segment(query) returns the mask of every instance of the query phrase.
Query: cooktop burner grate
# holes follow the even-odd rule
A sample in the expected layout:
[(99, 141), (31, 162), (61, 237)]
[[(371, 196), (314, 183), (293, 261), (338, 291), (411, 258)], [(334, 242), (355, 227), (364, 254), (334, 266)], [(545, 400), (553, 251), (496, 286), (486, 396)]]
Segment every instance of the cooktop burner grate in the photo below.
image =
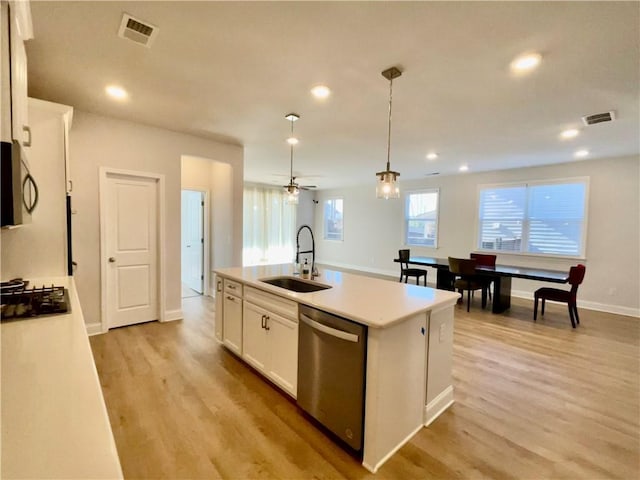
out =
[(38, 287), (26, 288), (28, 282), (24, 282), (23, 286), (14, 286), (0, 289), (0, 295), (1, 311), (0, 316), (2, 321), (8, 321), (50, 315), (66, 313), (70, 311), (68, 292), (64, 287), (55, 285)]

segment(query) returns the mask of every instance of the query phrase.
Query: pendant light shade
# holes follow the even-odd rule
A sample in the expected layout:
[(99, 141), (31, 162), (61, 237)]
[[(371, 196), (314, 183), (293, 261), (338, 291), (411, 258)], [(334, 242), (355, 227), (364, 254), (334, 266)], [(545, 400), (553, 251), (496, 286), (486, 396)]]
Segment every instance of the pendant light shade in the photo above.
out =
[(393, 79), (401, 76), (402, 72), (396, 67), (392, 67), (382, 72), (382, 75), (389, 80), (390, 87), (389, 92), (388, 129), (387, 156), (386, 170), (381, 172), (377, 172), (378, 181), (376, 191), (376, 197), (384, 199), (397, 199), (401, 196), (397, 180), (401, 173), (391, 170), (390, 165), (391, 124), (392, 114), (392, 89)]
[(290, 205), (297, 205), (299, 202), (299, 196), (300, 190), (298, 184), (294, 182), (293, 171), (293, 148), (298, 142), (297, 138), (294, 137), (293, 130), (293, 123), (301, 117), (294, 113), (289, 113), (284, 117), (291, 122), (291, 135), (287, 141), (290, 146), (290, 179), (289, 184), (284, 186), (284, 189), (286, 193), (286, 203)]

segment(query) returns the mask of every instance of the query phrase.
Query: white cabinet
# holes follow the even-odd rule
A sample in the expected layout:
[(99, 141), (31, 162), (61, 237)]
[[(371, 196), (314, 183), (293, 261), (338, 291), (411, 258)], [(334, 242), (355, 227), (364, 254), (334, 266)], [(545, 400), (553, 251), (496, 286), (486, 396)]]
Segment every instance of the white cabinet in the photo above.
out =
[(224, 294), (223, 305), (223, 342), (230, 350), (238, 355), (242, 355), (242, 322), (242, 285), (224, 278), (223, 285)]
[(245, 302), (243, 308), (243, 359), (263, 373), (267, 373), (268, 354), (267, 341), (267, 331), (265, 327), (269, 312), (258, 306)]
[(217, 276), (216, 279), (215, 302), (215, 315), (214, 319), (215, 331), (215, 337), (219, 342), (223, 342), (223, 320), (224, 304), (223, 279)]
[(243, 313), (243, 359), (270, 379), (293, 397), (297, 395), (298, 327), (297, 318), (297, 304), (286, 299), (246, 286)]
[(270, 314), (267, 319), (267, 328), (268, 344), (270, 351), (270, 356), (267, 365), (267, 376), (289, 393), (295, 397), (297, 396), (298, 345), (298, 323), (284, 318), (276, 314)]
[(11, 2), (9, 6), (10, 38), (11, 92), (12, 138), (19, 141), (23, 146), (27, 147), (31, 145), (31, 131), (29, 127), (27, 76), (27, 57), (24, 42), (33, 37), (29, 2)]

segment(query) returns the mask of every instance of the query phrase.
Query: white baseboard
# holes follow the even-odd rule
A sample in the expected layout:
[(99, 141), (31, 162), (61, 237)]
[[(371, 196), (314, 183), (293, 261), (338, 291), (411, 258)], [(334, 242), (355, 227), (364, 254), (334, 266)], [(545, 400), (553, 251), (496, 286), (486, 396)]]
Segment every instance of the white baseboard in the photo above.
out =
[(379, 461), (374, 465), (370, 465), (367, 461), (363, 461), (362, 465), (369, 471), (375, 474), (379, 468), (401, 448), (419, 431), (424, 427), (420, 425), (406, 437), (394, 448), (388, 453)]
[(441, 414), (454, 403), (453, 392), (453, 386), (450, 385), (425, 406), (425, 417), (424, 426), (427, 427)]
[(102, 327), (101, 323), (97, 322), (97, 323), (86, 324), (86, 328), (88, 336), (91, 336), (106, 333), (102, 331)]
[(163, 322), (165, 322), (179, 320), (183, 319), (183, 314), (182, 309), (176, 309), (174, 310), (166, 310), (164, 316)]
[[(609, 304), (605, 304), (597, 302), (585, 301), (578, 299), (578, 307), (584, 309), (640, 318), (640, 308), (636, 308), (620, 306)], [(365, 267), (358, 265), (348, 264), (337, 262), (326, 261), (318, 259), (316, 263), (327, 266), (369, 273), (391, 277), (390, 279), (398, 279), (399, 273), (391, 270)], [(521, 298), (533, 301), (533, 292), (518, 290), (512, 290), (511, 295), (515, 298)], [(436, 280), (436, 270), (433, 269), (434, 274), (428, 276), (428, 286), (435, 288), (437, 283), (429, 280)]]
[[(638, 308), (626, 307), (596, 302), (585, 301), (578, 299), (578, 307), (582, 309), (598, 311), (615, 314), (640, 318), (640, 309)], [(534, 300), (534, 296), (533, 292), (522, 291), (513, 289), (511, 293), (512, 297), (526, 299), (533, 301)]]
[[(398, 281), (400, 268), (398, 265), (398, 271), (365, 267), (358, 265), (347, 264), (338, 262), (331, 262), (319, 260), (315, 263), (325, 266), (339, 268), (361, 272), (370, 273), (387, 277), (393, 281)], [(436, 282), (428, 281), (431, 279), (435, 280), (436, 276), (435, 274), (436, 270), (433, 268), (433, 275), (427, 275), (431, 278), (427, 281), (428, 286), (435, 288)], [(319, 273), (322, 273), (321, 269)]]

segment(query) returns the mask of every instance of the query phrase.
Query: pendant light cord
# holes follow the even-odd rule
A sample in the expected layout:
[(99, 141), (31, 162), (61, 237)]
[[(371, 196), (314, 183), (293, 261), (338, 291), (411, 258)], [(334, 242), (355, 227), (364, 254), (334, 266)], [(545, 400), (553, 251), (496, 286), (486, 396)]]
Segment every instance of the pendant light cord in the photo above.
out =
[(390, 85), (389, 104), (388, 127), (388, 133), (387, 156), (387, 172), (390, 171), (390, 155), (391, 133), (392, 111), (392, 88), (393, 78), (390, 78)]
[[(293, 166), (293, 145), (291, 142), (290, 147), (290, 184), (292, 187), (293, 183), (293, 174), (292, 170)], [(291, 138), (293, 138), (293, 125), (294, 121), (292, 119), (291, 122)]]

